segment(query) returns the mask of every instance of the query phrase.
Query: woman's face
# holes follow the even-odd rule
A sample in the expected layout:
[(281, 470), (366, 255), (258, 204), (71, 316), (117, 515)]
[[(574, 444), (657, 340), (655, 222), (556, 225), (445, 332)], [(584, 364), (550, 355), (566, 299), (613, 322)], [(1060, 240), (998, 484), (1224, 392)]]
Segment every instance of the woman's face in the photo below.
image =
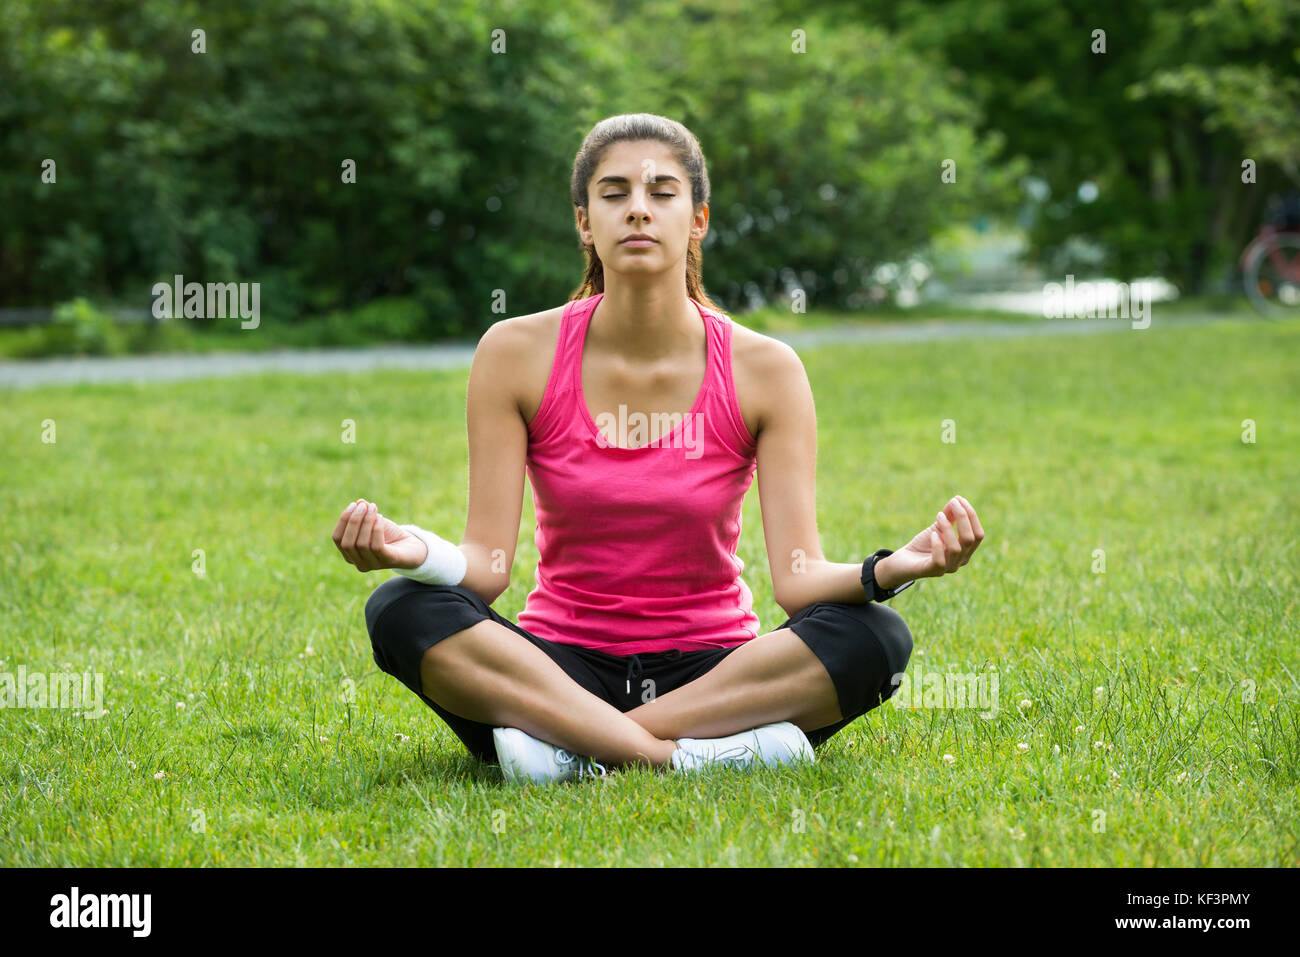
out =
[[(708, 211), (707, 203), (697, 213), (693, 206), (689, 179), (666, 145), (654, 140), (617, 142), (606, 150), (588, 185), (588, 207), (576, 209), (578, 229), (584, 243), (593, 243), (606, 271), (629, 272), (661, 272), (684, 262), (690, 239), (702, 239), (707, 231)], [(633, 233), (647, 233), (654, 241), (639, 244), (623, 241)]]

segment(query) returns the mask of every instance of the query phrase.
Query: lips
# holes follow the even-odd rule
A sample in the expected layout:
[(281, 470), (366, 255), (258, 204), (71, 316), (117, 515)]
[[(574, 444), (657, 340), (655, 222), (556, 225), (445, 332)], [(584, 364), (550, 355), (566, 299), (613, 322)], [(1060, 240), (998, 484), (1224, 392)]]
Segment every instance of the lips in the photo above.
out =
[(643, 234), (636, 234), (626, 237), (624, 240), (620, 241), (620, 244), (636, 241), (657, 242), (653, 237)]

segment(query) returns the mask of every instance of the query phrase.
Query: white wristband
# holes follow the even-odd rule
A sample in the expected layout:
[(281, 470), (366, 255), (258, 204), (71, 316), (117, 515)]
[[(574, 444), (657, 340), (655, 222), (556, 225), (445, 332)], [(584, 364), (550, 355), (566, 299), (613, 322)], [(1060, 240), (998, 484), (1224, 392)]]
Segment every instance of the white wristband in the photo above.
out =
[(419, 567), (410, 569), (404, 568), (393, 569), (401, 575), (426, 584), (459, 585), (463, 580), (467, 571), (467, 557), (458, 547), (435, 534), (411, 523), (400, 526), (424, 541), (428, 549), (427, 557)]

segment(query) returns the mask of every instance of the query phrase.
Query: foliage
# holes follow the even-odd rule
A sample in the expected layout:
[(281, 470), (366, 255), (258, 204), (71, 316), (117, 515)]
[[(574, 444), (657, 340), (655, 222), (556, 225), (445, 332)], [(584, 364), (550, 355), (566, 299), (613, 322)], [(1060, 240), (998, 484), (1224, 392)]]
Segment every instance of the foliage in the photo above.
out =
[[(489, 10), (468, 2), (339, 0), (239, 0), (214, 6), (156, 0), (0, 2), (0, 208), (0, 305), (13, 306), (86, 296), (143, 309), (157, 281), (260, 282), (264, 312), (289, 322), (355, 308), (375, 298), (412, 297), (422, 310), (417, 329), (401, 319), (401, 335), (448, 336), (481, 330), (501, 315), (493, 300), (504, 292), (507, 315), (535, 311), (565, 300), (581, 279), (582, 260), (567, 189), (573, 154), (594, 122), (618, 112), (660, 112), (694, 129), (708, 156), (714, 189), (705, 285), (733, 309), (803, 287), (818, 305), (852, 306), (863, 276), (879, 261), (904, 256), (942, 224), (1003, 200), (1012, 175), (990, 164), (998, 138), (972, 133), (979, 115), (941, 69), (874, 27), (809, 23), (807, 53), (794, 53), (790, 26), (762, 6), (629, 4), (617, 12), (580, 0), (559, 13), (547, 0), (513, 0)], [(948, 157), (957, 163), (957, 183), (939, 185), (940, 163)], [(55, 160), (56, 182), (40, 181), (45, 159)], [(355, 183), (344, 182), (346, 160), (355, 161)]]
[[(1117, 0), (1064, 4), (1056, 0), (880, 0), (865, 3), (828, 1), (829, 14), (844, 22), (866, 15), (888, 27), (913, 48), (940, 58), (960, 72), (959, 84), (984, 108), (981, 129), (1005, 135), (1003, 157), (1022, 156), (1050, 189), (1032, 224), (1032, 254), (1060, 273), (1079, 264), (1070, 251), (1096, 242), (1104, 253), (1099, 267), (1126, 277), (1163, 273), (1185, 290), (1196, 291), (1234, 261), (1254, 233), (1269, 196), (1300, 186), (1295, 174), (1300, 150), (1300, 130), (1295, 121), (1300, 95), (1295, 76), (1300, 56), (1300, 0), (1162, 0), (1144, 4)], [(1257, 182), (1242, 183), (1242, 159), (1257, 160)], [(1105, 31), (1105, 53), (1093, 52), (1098, 29)], [(1087, 182), (1098, 188), (1095, 200), (1078, 191)]]

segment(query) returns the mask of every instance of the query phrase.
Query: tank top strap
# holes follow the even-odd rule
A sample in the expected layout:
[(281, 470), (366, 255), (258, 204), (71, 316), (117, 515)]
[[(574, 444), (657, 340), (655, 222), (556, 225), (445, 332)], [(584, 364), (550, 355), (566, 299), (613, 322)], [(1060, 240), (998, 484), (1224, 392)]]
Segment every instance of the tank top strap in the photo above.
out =
[(713, 413), (719, 422), (718, 427), (735, 453), (743, 457), (751, 457), (756, 450), (756, 443), (744, 422), (735, 386), (731, 349), (733, 321), (724, 314), (707, 309), (696, 302), (706, 320), (710, 337), (710, 360), (706, 374)]
[(557, 425), (566, 427), (572, 424), (569, 420), (578, 413), (573, 407), (574, 399), (580, 387), (580, 358), (587, 322), (604, 293), (569, 301), (563, 308), (553, 361), (542, 401), (537, 413), (528, 425), (530, 439), (537, 441), (548, 435)]
[(564, 311), (560, 336), (557, 345), (557, 362), (555, 371), (559, 373), (559, 385), (571, 395), (581, 390), (581, 356), (588, 323), (604, 293), (598, 294), (568, 303)]

